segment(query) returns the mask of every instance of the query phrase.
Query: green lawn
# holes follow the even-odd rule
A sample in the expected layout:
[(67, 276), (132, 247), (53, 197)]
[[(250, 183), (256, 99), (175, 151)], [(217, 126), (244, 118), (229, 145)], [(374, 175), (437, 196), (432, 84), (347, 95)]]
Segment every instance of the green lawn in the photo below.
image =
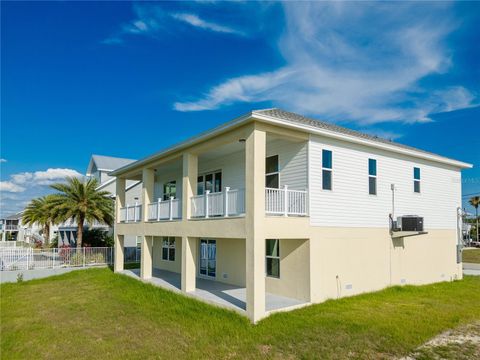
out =
[(468, 263), (480, 263), (480, 249), (465, 249), (467, 250), (463, 250), (462, 261)]
[(417, 287), (394, 287), (380, 292), (331, 301), (287, 313), (276, 314), (253, 326), (243, 317), (233, 312), (211, 306), (183, 296), (166, 291), (125, 276), (114, 274), (108, 268), (77, 271), (54, 277), (15, 284), (1, 284), (1, 359), (52, 359), (185, 358), (323, 358), (352, 358), (379, 359), (408, 354), (432, 337), (447, 329), (476, 322), (480, 319), (480, 277), (466, 277), (461, 281)]

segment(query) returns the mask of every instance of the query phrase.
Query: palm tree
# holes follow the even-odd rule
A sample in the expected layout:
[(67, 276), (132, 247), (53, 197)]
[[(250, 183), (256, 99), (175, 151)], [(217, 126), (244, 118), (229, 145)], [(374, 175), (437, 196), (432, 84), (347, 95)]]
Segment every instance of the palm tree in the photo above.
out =
[(48, 195), (46, 196), (40, 197), (32, 200), (27, 206), (22, 216), (22, 223), (31, 226), (35, 224), (35, 223), (43, 227), (43, 234), (47, 245), (49, 242), (50, 228), (51, 224), (55, 222), (55, 217), (53, 209), (54, 200), (54, 195)]
[(477, 243), (479, 240), (479, 223), (478, 212), (478, 208), (480, 204), (480, 196), (475, 196), (469, 199), (469, 204), (475, 208), (476, 218), (476, 231)]
[(97, 190), (98, 184), (97, 180), (93, 178), (84, 181), (74, 177), (68, 177), (65, 183), (57, 183), (50, 186), (60, 192), (55, 195), (54, 205), (55, 217), (62, 221), (69, 219), (73, 219), (77, 224), (77, 240), (76, 245), (78, 249), (82, 246), (83, 228), (85, 221), (90, 223), (97, 221), (111, 226), (114, 221), (114, 205), (110, 192)]

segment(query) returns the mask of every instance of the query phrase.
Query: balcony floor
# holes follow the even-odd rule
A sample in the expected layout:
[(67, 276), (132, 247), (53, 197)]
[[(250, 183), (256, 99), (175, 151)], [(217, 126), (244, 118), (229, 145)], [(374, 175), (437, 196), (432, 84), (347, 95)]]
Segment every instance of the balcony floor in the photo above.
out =
[[(220, 282), (196, 277), (196, 290), (186, 295), (188, 295), (211, 304), (234, 310), (244, 315), (246, 311), (246, 288), (222, 283)], [(145, 281), (159, 287), (161, 287), (176, 292), (181, 292), (181, 274), (163, 270), (153, 269), (152, 278)], [(307, 304), (307, 302), (270, 293), (266, 293), (266, 312), (272, 312), (300, 307)], [(122, 273), (140, 280), (140, 269), (123, 270)]]

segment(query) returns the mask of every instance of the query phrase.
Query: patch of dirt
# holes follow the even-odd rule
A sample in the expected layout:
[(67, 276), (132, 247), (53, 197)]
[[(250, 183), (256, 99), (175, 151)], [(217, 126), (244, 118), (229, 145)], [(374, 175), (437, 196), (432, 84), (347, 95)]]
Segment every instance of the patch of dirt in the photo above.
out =
[(475, 322), (475, 323), (467, 325), (451, 330), (449, 330), (433, 338), (421, 346), (408, 356), (400, 359), (401, 360), (419, 360), (430, 359), (435, 360), (452, 359), (459, 360), (480, 359), (480, 322)]

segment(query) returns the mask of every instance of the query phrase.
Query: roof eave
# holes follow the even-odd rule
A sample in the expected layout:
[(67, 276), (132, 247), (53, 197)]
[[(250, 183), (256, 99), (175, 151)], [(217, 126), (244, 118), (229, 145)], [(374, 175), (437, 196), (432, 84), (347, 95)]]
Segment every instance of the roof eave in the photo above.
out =
[(200, 134), (183, 141), (144, 158), (108, 173), (111, 176), (118, 176), (132, 171), (150, 162), (154, 161), (178, 151), (189, 147), (213, 137), (240, 125), (252, 119), (253, 112), (245, 114), (219, 126), (211, 130), (200, 133)]
[(278, 125), (290, 127), (296, 129), (300, 129), (312, 133), (363, 145), (402, 154), (437, 162), (464, 169), (468, 169), (474, 166), (471, 164), (433, 154), (428, 154), (420, 151), (416, 151), (412, 149), (408, 149), (396, 146), (378, 142), (332, 131), (325, 129), (321, 129), (311, 126), (305, 124), (301, 124), (283, 119), (279, 119), (274, 117), (253, 112), (252, 117), (257, 120), (264, 121)]

